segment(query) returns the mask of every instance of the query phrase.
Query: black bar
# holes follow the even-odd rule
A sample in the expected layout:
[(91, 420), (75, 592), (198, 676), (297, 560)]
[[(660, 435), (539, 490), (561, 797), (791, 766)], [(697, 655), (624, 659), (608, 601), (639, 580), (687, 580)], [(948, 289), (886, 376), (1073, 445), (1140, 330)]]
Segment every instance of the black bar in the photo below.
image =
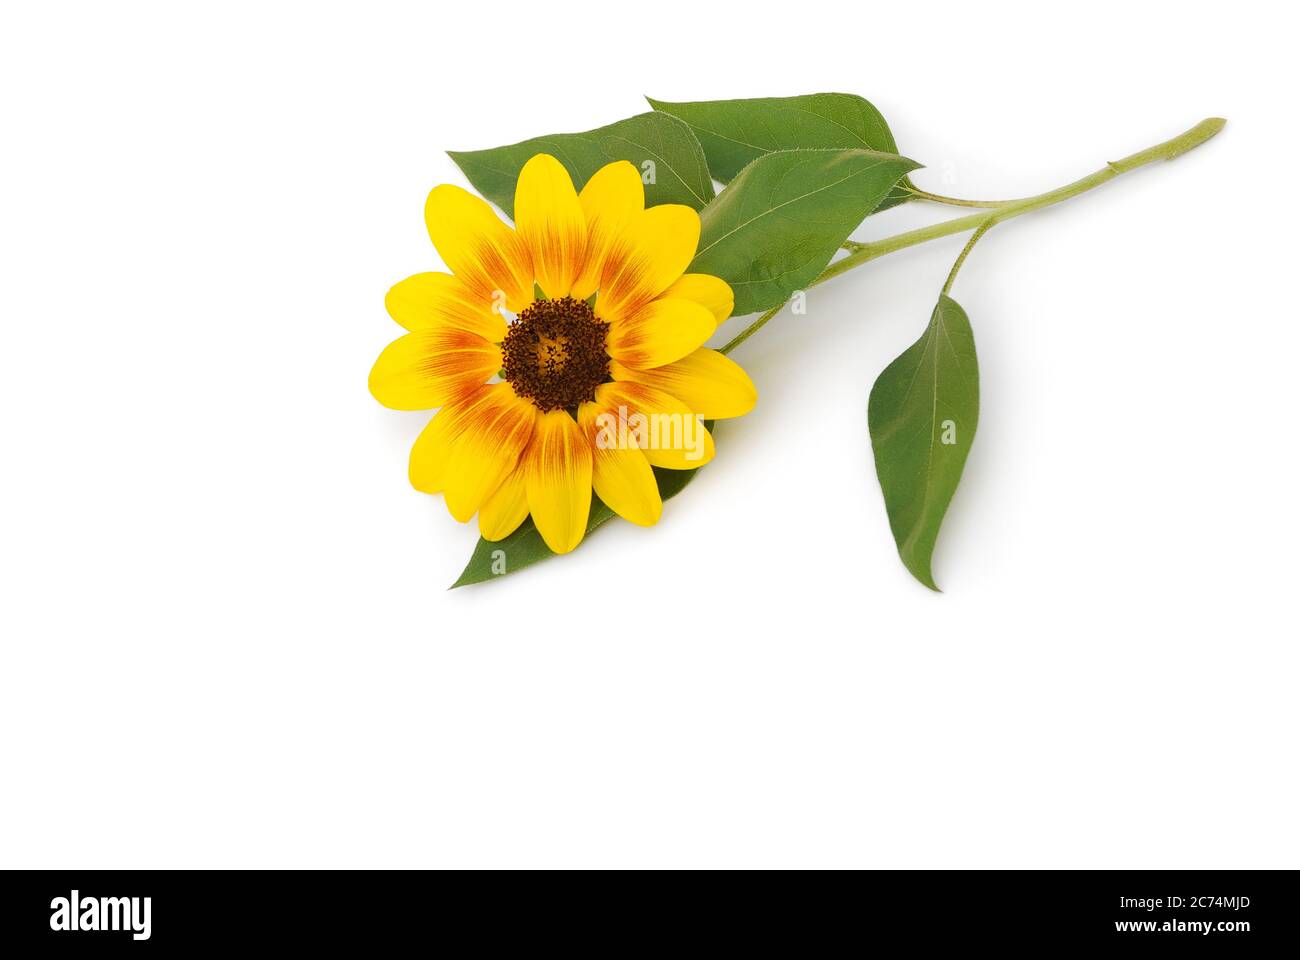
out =
[(853, 947), (903, 942), (924, 950), (939, 946), (1202, 950), (1226, 953), (1293, 953), (1296, 943), (1295, 871), (936, 871), (826, 872), (816, 876), (754, 871), (721, 877), (705, 872), (590, 878), (575, 870), (562, 878), (506, 874), (384, 871), (12, 871), (1, 874), (0, 943), (40, 950), (73, 946), (92, 951), (273, 946), (381, 949), (415, 945), (454, 947), (465, 935), (484, 949), (510, 942), (542, 947), (588, 946), (616, 952), (637, 948), (686, 949), (753, 945), (800, 950), (841, 950), (845, 937)]

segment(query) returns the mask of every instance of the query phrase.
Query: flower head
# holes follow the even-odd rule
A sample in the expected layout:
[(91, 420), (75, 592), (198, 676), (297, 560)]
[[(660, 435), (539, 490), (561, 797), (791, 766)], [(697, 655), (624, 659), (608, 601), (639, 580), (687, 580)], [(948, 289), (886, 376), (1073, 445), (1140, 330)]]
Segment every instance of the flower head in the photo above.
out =
[(585, 533), (593, 490), (615, 512), (638, 525), (654, 525), (663, 507), (652, 467), (693, 470), (713, 457), (712, 439), (698, 420), (741, 416), (752, 408), (757, 395), (750, 379), (734, 361), (702, 346), (733, 308), (732, 290), (716, 276), (684, 273), (696, 250), (701, 227), (696, 211), (674, 204), (645, 208), (643, 183), (636, 168), (625, 160), (602, 167), (577, 193), (566, 170), (554, 157), (539, 153), (522, 168), (516, 188), (514, 228), (500, 220), (485, 201), (454, 185), (440, 185), (431, 192), (424, 211), (431, 240), (451, 273), (420, 273), (393, 286), (385, 300), (389, 314), (409, 332), (385, 348), (370, 373), (370, 390), (381, 403), (396, 410), (439, 409), (410, 451), (410, 480), (417, 490), (442, 494), (452, 516), (465, 523), (477, 513), (480, 532), (488, 541), (506, 538), (530, 515), (549, 548), (561, 554), (575, 548)]

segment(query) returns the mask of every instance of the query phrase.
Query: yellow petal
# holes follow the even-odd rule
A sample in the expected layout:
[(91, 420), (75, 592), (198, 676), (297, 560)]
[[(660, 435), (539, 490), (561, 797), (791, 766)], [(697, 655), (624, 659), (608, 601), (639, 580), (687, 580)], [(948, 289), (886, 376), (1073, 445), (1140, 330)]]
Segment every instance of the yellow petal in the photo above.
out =
[(501, 349), (476, 334), (448, 327), (414, 331), (389, 344), (377, 360), (369, 375), (369, 389), (380, 403), (393, 409), (418, 410), (439, 407), (485, 381), (500, 369), (502, 360)]
[(568, 295), (581, 266), (586, 243), (586, 224), (569, 174), (559, 161), (547, 154), (537, 154), (524, 165), (517, 182), (514, 207), (517, 231), (530, 252), (535, 279), (549, 298), (557, 299)]
[(538, 411), (532, 403), (517, 396), (507, 383), (492, 384), (490, 398), (466, 410), (460, 434), (454, 441), (451, 457), (446, 467), (443, 494), (448, 508), (454, 518), (466, 523), (519, 464), (532, 437)]
[(645, 455), (638, 446), (627, 442), (627, 430), (619, 430), (618, 413), (589, 402), (579, 406), (578, 419), (591, 444), (593, 457), (593, 487), (597, 495), (617, 514), (634, 523), (644, 526), (653, 526), (662, 514), (662, 501), (653, 471)]
[(582, 269), (570, 294), (577, 299), (586, 299), (598, 289), (610, 252), (618, 245), (623, 259), (626, 255), (630, 241), (629, 228), (644, 209), (644, 186), (638, 170), (629, 161), (620, 161), (604, 166), (593, 175), (579, 194), (579, 201), (587, 227), (587, 242)]
[(493, 494), (486, 500), (479, 511), (478, 520), (481, 537), (489, 541), (500, 541), (514, 532), (528, 515), (524, 469), (520, 466), (510, 473)]
[(463, 282), (450, 274), (430, 272), (415, 275), (400, 282), (391, 288), (385, 298), (386, 309), (395, 321), (410, 331), (448, 326), (475, 333), (492, 342), (500, 342), (505, 335), (506, 323), (504, 316), (488, 301), (479, 300)]
[(444, 407), (430, 421), (417, 438), (411, 449), (408, 468), (409, 481), (415, 489), (431, 494), (440, 492), (443, 485), (446, 467), (451, 455), (455, 414), (451, 407)]
[(444, 406), (430, 421), (412, 446), (409, 462), (409, 479), (415, 489), (432, 494), (441, 492), (444, 485), (447, 466), (450, 461), (454, 442), (464, 430), (467, 412), (474, 407), (491, 399), (496, 385), (483, 384)]
[(713, 349), (699, 349), (678, 361), (651, 369), (635, 369), (615, 362), (611, 363), (610, 372), (613, 379), (631, 381), (659, 389), (684, 402), (690, 410), (710, 420), (741, 416), (751, 411), (757, 399), (756, 388), (746, 372), (736, 363)]
[(666, 204), (647, 209), (629, 226), (627, 243), (610, 252), (603, 273), (597, 307), (598, 314), (604, 319), (624, 316), (659, 295), (681, 276), (695, 254), (700, 232), (700, 220), (695, 210), (684, 205)]
[(705, 306), (714, 316), (718, 325), (729, 318), (734, 307), (734, 294), (729, 284), (719, 278), (706, 274), (684, 274), (670, 285), (663, 293), (663, 298), (675, 298), (692, 300)]
[(610, 356), (624, 365), (645, 369), (658, 366), (678, 360), (700, 347), (716, 330), (716, 321), (707, 308), (691, 300), (659, 299), (647, 304), (625, 318), (612, 319), (607, 337), (607, 348)]
[(629, 441), (636, 439), (651, 465), (672, 469), (694, 469), (707, 463), (714, 456), (714, 444), (700, 417), (690, 411), (683, 402), (658, 389), (633, 382), (616, 381), (601, 385), (596, 389), (595, 403), (603, 409), (617, 411), (626, 421)]
[(439, 185), (430, 193), (425, 209), (426, 224), (431, 238), (439, 254), (450, 269), (480, 301), (491, 303), (503, 301), (512, 312), (522, 309), (532, 297), (532, 271), (528, 251), (516, 232), (501, 221), (484, 200), (455, 185)]
[(584, 536), (589, 514), (592, 488), (592, 454), (588, 440), (572, 417), (566, 411), (556, 410), (539, 416), (534, 439), (524, 460), (527, 502), (534, 522), (548, 547), (555, 553), (567, 553), (576, 547)]

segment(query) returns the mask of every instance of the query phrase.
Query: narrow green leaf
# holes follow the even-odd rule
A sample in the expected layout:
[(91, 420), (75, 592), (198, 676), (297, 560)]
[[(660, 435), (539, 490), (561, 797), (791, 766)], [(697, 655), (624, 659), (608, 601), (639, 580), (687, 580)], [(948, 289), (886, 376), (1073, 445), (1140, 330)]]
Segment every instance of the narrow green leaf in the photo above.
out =
[[(840, 93), (820, 93), (803, 96), (672, 103), (646, 98), (653, 108), (684, 120), (694, 132), (704, 150), (713, 178), (725, 183), (733, 179), (745, 166), (763, 154), (779, 150), (817, 148), (858, 148), (898, 154), (895, 140), (883, 116), (871, 103), (859, 96)], [(911, 197), (901, 185), (893, 189), (877, 209), (884, 209)]]
[(687, 124), (662, 112), (647, 112), (587, 132), (543, 136), (498, 148), (448, 153), (478, 191), (512, 217), (516, 178), (527, 161), (540, 152), (555, 156), (568, 171), (579, 191), (596, 171), (609, 162), (628, 160), (642, 173), (648, 206), (677, 202), (701, 210), (714, 196), (713, 185), (702, 149)]
[(869, 150), (813, 150), (781, 151), (765, 154), (746, 167), (701, 214), (702, 232), (697, 254), (689, 270), (716, 275), (731, 284), (735, 295), (734, 315), (746, 315), (781, 304), (795, 291), (805, 288), (826, 266), (851, 232), (874, 210), (903, 175), (918, 166), (913, 160)]
[[(514, 572), (555, 555), (550, 551), (530, 517), (511, 535), (500, 541), (493, 542), (480, 538), (467, 565), (458, 579), (452, 584), (452, 588), (485, 581)], [(593, 495), (587, 528), (587, 535), (614, 516), (609, 507)]]
[[(495, 579), (554, 556), (528, 517), (517, 531), (501, 541), (493, 542), (480, 539), (466, 567), (452, 588)], [(655, 467), (654, 471), (662, 500), (666, 501), (677, 495), (695, 478), (700, 470), (673, 470)], [(586, 531), (587, 535), (615, 516), (610, 508), (594, 495)], [(712, 429), (712, 421), (706, 421), (706, 427)]]
[(960, 479), (976, 431), (979, 408), (978, 370), (973, 335), (967, 316), (959, 304), (946, 295), (941, 295), (924, 334), (880, 374), (870, 393), (868, 417), (875, 462), (893, 534), (904, 566), (923, 584), (938, 591), (931, 572), (932, 554), (943, 518)]

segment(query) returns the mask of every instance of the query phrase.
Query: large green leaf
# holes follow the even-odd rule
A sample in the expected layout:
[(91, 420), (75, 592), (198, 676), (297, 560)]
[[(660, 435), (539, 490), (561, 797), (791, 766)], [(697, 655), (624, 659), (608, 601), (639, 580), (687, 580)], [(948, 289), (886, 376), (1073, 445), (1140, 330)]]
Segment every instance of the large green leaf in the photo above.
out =
[[(726, 184), (748, 164), (763, 154), (779, 150), (810, 148), (859, 148), (898, 154), (895, 140), (883, 116), (872, 104), (860, 96), (838, 93), (820, 93), (803, 96), (672, 103), (646, 98), (653, 108), (680, 118), (691, 127), (704, 150), (713, 177)], [(878, 209), (884, 209), (909, 198), (905, 180), (884, 199)]]
[[(466, 567), (452, 588), (490, 580), (532, 565), (555, 555), (548, 548), (529, 517), (516, 532), (501, 541), (493, 542), (480, 539)], [(698, 469), (684, 470), (672, 470), (655, 467), (654, 471), (662, 499), (666, 501), (677, 495), (698, 474)], [(613, 511), (594, 494), (587, 526), (587, 535), (614, 516)], [(707, 420), (705, 425), (711, 428), (712, 422)]]
[(903, 563), (920, 582), (937, 591), (931, 570), (931, 558), (945, 512), (956, 489), (977, 429), (979, 406), (978, 370), (973, 335), (967, 316), (957, 301), (941, 294), (925, 333), (878, 376), (870, 395), (868, 417), (874, 457), (891, 527)]
[(735, 294), (734, 315), (749, 314), (781, 304), (795, 291), (804, 288), (823, 270), (851, 232), (870, 214), (904, 174), (918, 166), (913, 160), (869, 150), (814, 150), (781, 151), (765, 154), (746, 167), (720, 195), (701, 212), (702, 234), (690, 271), (715, 275), (730, 283)]
[(520, 170), (531, 157), (541, 152), (553, 155), (565, 166), (579, 190), (602, 165), (619, 160), (628, 160), (642, 172), (648, 206), (675, 202), (701, 210), (715, 195), (703, 151), (687, 124), (664, 113), (648, 112), (587, 132), (542, 136), (511, 145), (482, 150), (448, 153), (474, 186), (483, 195), (512, 217), (515, 187)]

